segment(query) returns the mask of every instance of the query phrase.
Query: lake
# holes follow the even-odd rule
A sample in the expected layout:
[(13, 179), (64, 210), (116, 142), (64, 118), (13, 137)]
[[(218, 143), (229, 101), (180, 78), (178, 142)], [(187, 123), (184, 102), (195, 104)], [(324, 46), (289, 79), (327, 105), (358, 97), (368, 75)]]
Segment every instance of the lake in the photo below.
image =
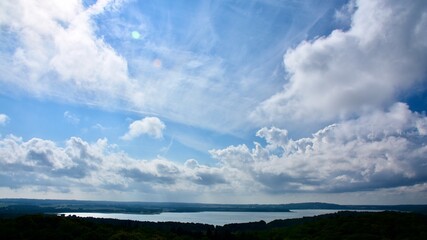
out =
[(220, 226), (231, 223), (239, 223), (252, 222), (264, 220), (266, 222), (270, 222), (277, 219), (289, 219), (306, 217), (338, 212), (340, 210), (325, 210), (312, 209), (308, 210), (293, 210), (290, 212), (222, 212), (218, 211), (208, 212), (163, 212), (159, 214), (137, 214), (115, 213), (89, 213), (85, 212), (75, 213), (60, 213), (66, 216), (74, 215), (80, 217), (109, 218), (124, 220), (146, 221), (155, 222), (166, 222), (170, 221), (175, 222), (204, 223), (202, 224), (220, 225)]

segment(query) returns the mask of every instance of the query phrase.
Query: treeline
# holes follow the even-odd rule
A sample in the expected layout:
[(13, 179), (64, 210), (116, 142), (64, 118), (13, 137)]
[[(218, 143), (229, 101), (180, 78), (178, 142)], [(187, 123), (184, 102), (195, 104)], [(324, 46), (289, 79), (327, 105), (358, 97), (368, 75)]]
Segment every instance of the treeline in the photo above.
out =
[(307, 217), (299, 219), (278, 220), (268, 223), (263, 221), (250, 223), (236, 224), (230, 224), (222, 226), (216, 226), (204, 224), (168, 222), (159, 223), (108, 219), (69, 217), (63, 217), (52, 215), (28, 215), (17, 217), (6, 217), (0, 218), (0, 239), (114, 239), (427, 239), (427, 216), (413, 213), (393, 212), (339, 212), (339, 213), (323, 215), (315, 217)]

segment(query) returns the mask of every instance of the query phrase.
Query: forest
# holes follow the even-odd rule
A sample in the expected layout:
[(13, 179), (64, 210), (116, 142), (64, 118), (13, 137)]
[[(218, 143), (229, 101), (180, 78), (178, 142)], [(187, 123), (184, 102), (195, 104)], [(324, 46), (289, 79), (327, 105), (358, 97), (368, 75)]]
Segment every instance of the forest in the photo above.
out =
[(216, 226), (204, 224), (168, 222), (159, 223), (109, 219), (69, 217), (46, 214), (38, 214), (9, 216), (5, 215), (0, 215), (0, 229), (1, 239), (112, 239), (223, 239), (330, 239), (427, 239), (427, 215), (416, 213), (390, 211), (376, 212), (360, 212), (342, 211), (337, 213), (297, 219), (277, 220), (267, 223), (263, 221), (239, 224), (229, 224), (222, 226)]

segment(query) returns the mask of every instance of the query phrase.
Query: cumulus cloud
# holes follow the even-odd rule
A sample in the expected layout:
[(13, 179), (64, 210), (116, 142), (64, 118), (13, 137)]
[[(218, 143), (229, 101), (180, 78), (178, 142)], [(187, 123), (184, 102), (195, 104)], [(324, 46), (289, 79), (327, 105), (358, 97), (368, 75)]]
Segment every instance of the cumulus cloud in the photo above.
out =
[(23, 139), (11, 135), (0, 140), (0, 164), (2, 168), (0, 175), (8, 181), (3, 182), (3, 186), (18, 188), (24, 186), (39, 186), (67, 188), (77, 184), (82, 179), (89, 178), (92, 171), (99, 170), (98, 165), (105, 159), (101, 156), (106, 144), (106, 140), (101, 139), (96, 143), (91, 145), (78, 138), (71, 138), (67, 140), (64, 147), (60, 147), (55, 143), (51, 141), (37, 138), (33, 138), (27, 141), (23, 141)]
[(27, 141), (12, 135), (0, 139), (0, 186), (16, 189), (31, 187), (49, 188), (61, 192), (76, 189), (83, 191), (94, 191), (111, 190), (132, 192), (137, 191), (142, 193), (152, 191), (174, 191), (187, 190), (191, 188), (197, 191), (206, 186), (225, 185), (223, 169), (218, 167), (209, 167), (198, 163), (193, 158), (193, 167), (186, 164), (179, 164), (169, 160), (160, 158), (151, 160), (135, 159), (118, 150), (116, 146), (109, 144), (106, 139), (100, 139), (95, 142), (90, 143), (76, 137), (69, 138), (63, 146), (49, 140), (34, 138)]
[(407, 105), (402, 103), (397, 103), (387, 111), (376, 111), (372, 114), (328, 126), (315, 133), (311, 137), (294, 140), (287, 137), (286, 131), (275, 128), (263, 128), (256, 134), (266, 139), (266, 146), (256, 143), (254, 149), (249, 149), (246, 145), (232, 146), (222, 149), (211, 151), (212, 156), (229, 168), (238, 169), (254, 182), (262, 183), (265, 191), (274, 192), (342, 192), (365, 191), (423, 184), (427, 181), (427, 149), (426, 145), (427, 137), (425, 129), (427, 117), (410, 111)]
[(193, 170), (193, 174), (191, 178), (192, 181), (198, 184), (209, 186), (210, 186), (218, 184), (223, 184), (227, 183), (226, 176), (224, 176), (224, 169), (222, 168), (203, 166), (205, 165), (200, 165), (197, 160), (193, 159), (188, 159), (184, 164), (184, 166), (188, 168)]
[(0, 125), (4, 125), (9, 121), (9, 117), (5, 114), (0, 114)]
[(129, 129), (127, 133), (121, 137), (124, 140), (131, 140), (145, 134), (155, 138), (159, 139), (163, 137), (163, 131), (166, 127), (166, 126), (159, 118), (155, 117), (145, 117), (145, 118), (133, 122), (129, 125)]
[(426, 79), (427, 51), (427, 44), (422, 39), (427, 39), (427, 3), (423, 1), (412, 1), (408, 3), (400, 1), (379, 1), (359, 0), (351, 3), (337, 15), (343, 16), (343, 11), (349, 13), (356, 9), (351, 17), (351, 27), (347, 31), (335, 30), (329, 35), (301, 43), (296, 47), (287, 51), (284, 57), (284, 65), (289, 77), (283, 90), (261, 103), (252, 115), (256, 121), (276, 123), (281, 126), (286, 121), (321, 122), (333, 121), (339, 119), (346, 119), (379, 109), (386, 109), (402, 96), (415, 87), (422, 86)]

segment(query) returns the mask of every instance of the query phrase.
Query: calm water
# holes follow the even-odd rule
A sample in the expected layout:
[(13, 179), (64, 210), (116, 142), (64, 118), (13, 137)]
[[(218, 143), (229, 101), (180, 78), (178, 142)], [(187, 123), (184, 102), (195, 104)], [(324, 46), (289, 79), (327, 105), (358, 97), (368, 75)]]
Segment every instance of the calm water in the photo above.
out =
[(266, 222), (270, 222), (277, 219), (282, 219), (301, 218), (307, 216), (313, 216), (330, 213), (338, 212), (340, 210), (292, 210), (292, 212), (205, 212), (177, 213), (165, 212), (158, 214), (131, 214), (109, 213), (62, 213), (68, 216), (73, 215), (81, 217), (110, 218), (125, 220), (147, 221), (156, 222), (164, 222), (168, 221), (179, 222), (186, 222), (201, 223), (215, 225), (222, 225), (232, 223), (238, 223), (251, 222), (263, 220)]

